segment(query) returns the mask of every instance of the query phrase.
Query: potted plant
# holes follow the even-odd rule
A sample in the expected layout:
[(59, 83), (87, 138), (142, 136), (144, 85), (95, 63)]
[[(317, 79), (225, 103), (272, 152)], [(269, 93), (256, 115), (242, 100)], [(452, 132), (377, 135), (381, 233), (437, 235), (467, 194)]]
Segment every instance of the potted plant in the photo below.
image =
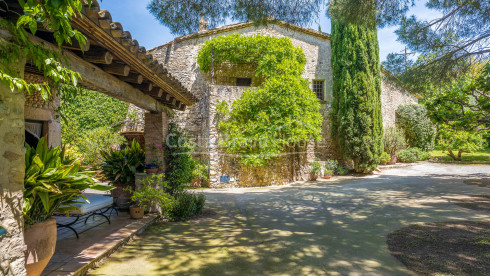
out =
[[(145, 169), (146, 173), (150, 174), (157, 173), (161, 165), (162, 166), (163, 164), (164, 163), (156, 158), (149, 162), (151, 163), (145, 165)], [(150, 151), (151, 151), (153, 156), (158, 156), (157, 152), (162, 150), (162, 146), (157, 144), (158, 143), (154, 142), (152, 143), (154, 144), (150, 145)]]
[(45, 138), (41, 138), (36, 148), (27, 147), (25, 157), (26, 165), (24, 183), (24, 199), (23, 214), (25, 226), (24, 231), (24, 238), (27, 249), (25, 253), (27, 275), (40, 275), (53, 255), (55, 249), (57, 234), (56, 220), (51, 216), (55, 213), (63, 213), (77, 209), (73, 204), (78, 202), (82, 199), (87, 199), (82, 195), (82, 191), (89, 188), (101, 191), (107, 191), (114, 188), (110, 186), (94, 184), (92, 172), (84, 171), (80, 165), (80, 160), (70, 160), (66, 158), (64, 149), (60, 151), (60, 147), (48, 148)]
[(154, 210), (160, 215), (164, 212), (170, 211), (174, 198), (167, 192), (169, 189), (168, 181), (165, 181), (165, 175), (163, 174), (153, 174), (140, 181), (141, 185), (135, 190), (131, 187), (125, 188), (132, 194), (131, 199), (133, 204), (130, 207), (130, 216), (134, 219), (139, 219), (143, 217), (145, 211)]
[(150, 164), (148, 164), (145, 166), (145, 170), (147, 174), (153, 174), (158, 172), (160, 166), (158, 161), (157, 160), (153, 160)]
[(192, 186), (195, 187), (202, 187), (205, 182), (206, 184), (209, 180), (209, 165), (205, 164), (203, 161), (199, 160), (195, 165), (193, 172), (193, 177)]
[(333, 174), (333, 170), (330, 170), (326, 169), (322, 172), (324, 173), (323, 178), (326, 179), (330, 179)]
[(136, 140), (133, 140), (132, 145), (122, 150), (103, 152), (101, 153), (105, 161), (102, 168), (105, 176), (115, 188), (112, 193), (115, 203), (120, 209), (129, 209), (131, 193), (124, 189), (129, 186), (135, 187), (135, 174), (138, 172), (143, 172), (145, 155), (139, 144)]
[(315, 161), (311, 163), (310, 172), (310, 180), (314, 181), (317, 180), (318, 176), (321, 172), (322, 171), (322, 167), (320, 163), (316, 161)]

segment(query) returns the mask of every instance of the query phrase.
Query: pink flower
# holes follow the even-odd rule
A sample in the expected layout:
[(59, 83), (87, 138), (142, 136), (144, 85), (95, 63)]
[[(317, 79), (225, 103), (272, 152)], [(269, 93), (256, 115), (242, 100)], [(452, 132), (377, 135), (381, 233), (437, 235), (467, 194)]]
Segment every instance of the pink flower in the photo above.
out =
[(157, 148), (162, 149), (162, 146), (160, 145), (157, 146), (159, 147)]

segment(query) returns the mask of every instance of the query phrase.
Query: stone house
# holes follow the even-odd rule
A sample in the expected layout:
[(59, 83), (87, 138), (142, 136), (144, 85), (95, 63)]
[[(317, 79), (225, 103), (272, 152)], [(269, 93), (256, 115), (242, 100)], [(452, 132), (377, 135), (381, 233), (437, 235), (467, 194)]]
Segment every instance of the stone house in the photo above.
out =
[[(265, 26), (256, 26), (251, 22), (233, 24), (213, 29), (206, 29), (205, 21), (201, 18), (200, 32), (176, 38), (172, 41), (157, 47), (149, 51), (155, 59), (162, 63), (172, 75), (178, 79), (200, 101), (184, 110), (176, 112), (172, 120), (193, 137), (199, 149), (197, 155), (210, 164), (210, 183), (212, 187), (229, 186), (249, 186), (283, 184), (297, 180), (305, 180), (308, 175), (308, 163), (317, 158), (324, 160), (337, 157), (335, 148), (330, 136), (329, 114), (332, 98), (332, 77), (330, 36), (324, 33), (275, 20), (271, 21)], [(225, 101), (230, 104), (241, 95), (246, 88), (259, 86), (262, 81), (255, 73), (254, 69), (247, 65), (234, 66), (228, 65), (216, 65), (214, 73), (205, 74), (199, 71), (197, 60), (198, 52), (205, 41), (214, 37), (234, 33), (240, 33), (246, 35), (260, 34), (264, 35), (290, 38), (294, 46), (300, 46), (304, 51), (307, 61), (303, 77), (311, 82), (311, 88), (316, 94), (321, 104), (321, 111), (324, 117), (322, 139), (320, 143), (304, 145), (300, 153), (280, 157), (268, 168), (245, 168), (237, 162), (235, 157), (226, 155), (219, 145), (218, 120), (216, 110), (217, 101)], [(396, 84), (390, 73), (385, 71), (383, 75), (382, 88), (382, 110), (384, 127), (395, 123), (395, 111), (400, 104), (418, 103), (415, 97)]]

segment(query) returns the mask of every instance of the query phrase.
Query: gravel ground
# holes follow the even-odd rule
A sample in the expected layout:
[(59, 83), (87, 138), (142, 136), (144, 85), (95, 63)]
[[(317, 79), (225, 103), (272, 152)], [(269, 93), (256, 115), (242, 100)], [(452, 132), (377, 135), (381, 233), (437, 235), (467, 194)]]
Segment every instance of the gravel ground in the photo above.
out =
[(363, 177), (343, 177), (329, 181), (301, 183), (281, 187), (205, 190), (208, 199), (205, 215), (187, 222), (158, 224), (151, 227), (137, 239), (112, 256), (109, 261), (93, 272), (92, 275), (405, 275), (414, 274), (391, 255), (387, 245), (387, 235), (399, 229), (417, 223), (470, 220), (490, 222), (490, 215), (486, 212), (464, 208), (451, 202), (453, 198), (490, 194), (488, 188), (464, 184), (465, 180), (488, 179), (490, 175), (490, 165), (467, 165), (461, 166), (450, 164), (420, 163), (410, 167), (382, 170), (380, 174)]

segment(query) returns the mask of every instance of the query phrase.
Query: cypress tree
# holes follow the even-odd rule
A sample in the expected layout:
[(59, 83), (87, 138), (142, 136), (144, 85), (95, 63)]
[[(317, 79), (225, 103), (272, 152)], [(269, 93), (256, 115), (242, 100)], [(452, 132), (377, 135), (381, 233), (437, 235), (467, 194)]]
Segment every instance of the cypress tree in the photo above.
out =
[(333, 89), (332, 115), (332, 137), (337, 141), (342, 158), (353, 161), (355, 172), (368, 173), (374, 170), (379, 162), (380, 156), (383, 150), (382, 139), (383, 134), (380, 97), (381, 89), (381, 83), (379, 59), (379, 52), (376, 26), (372, 26), (346, 23), (332, 19), (332, 49)]

